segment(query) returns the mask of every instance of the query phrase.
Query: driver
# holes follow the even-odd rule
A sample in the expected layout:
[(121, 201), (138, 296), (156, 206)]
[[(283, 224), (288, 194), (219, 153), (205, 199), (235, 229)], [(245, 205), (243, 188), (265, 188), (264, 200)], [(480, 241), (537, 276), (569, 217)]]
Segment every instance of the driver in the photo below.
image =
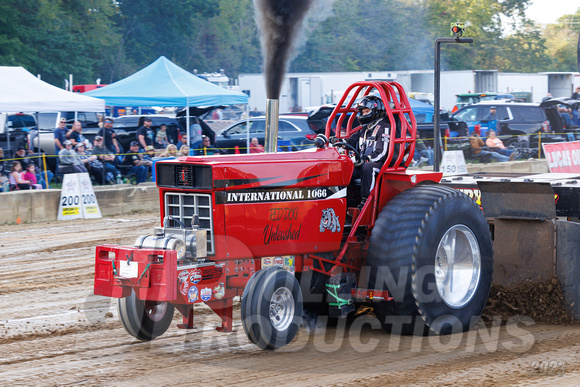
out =
[(361, 201), (357, 208), (360, 210), (366, 202), (370, 193), (374, 186), (376, 175), (380, 170), (387, 157), (389, 140), (390, 122), (385, 117), (386, 112), (385, 107), (381, 99), (376, 96), (370, 95), (364, 97), (358, 101), (356, 108), (358, 111), (356, 118), (363, 127), (353, 134), (347, 141), (350, 145), (359, 150), (361, 159), (364, 163), (360, 166), (355, 168), (352, 179), (361, 178)]

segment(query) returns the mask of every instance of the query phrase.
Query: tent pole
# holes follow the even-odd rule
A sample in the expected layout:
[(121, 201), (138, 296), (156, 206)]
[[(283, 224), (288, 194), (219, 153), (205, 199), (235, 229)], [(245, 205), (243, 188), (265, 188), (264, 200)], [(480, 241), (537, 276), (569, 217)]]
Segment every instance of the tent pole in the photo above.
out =
[(249, 103), (247, 103), (246, 106), (246, 117), (247, 139), (246, 137), (247, 147), (246, 152), (249, 153), (250, 153), (250, 138), (249, 133), (250, 129), (249, 114)]
[(193, 155), (193, 147), (192, 149), (193, 144), (190, 143), (190, 113), (189, 98), (187, 98), (186, 115), (186, 129), (187, 143), (189, 147), (189, 156)]

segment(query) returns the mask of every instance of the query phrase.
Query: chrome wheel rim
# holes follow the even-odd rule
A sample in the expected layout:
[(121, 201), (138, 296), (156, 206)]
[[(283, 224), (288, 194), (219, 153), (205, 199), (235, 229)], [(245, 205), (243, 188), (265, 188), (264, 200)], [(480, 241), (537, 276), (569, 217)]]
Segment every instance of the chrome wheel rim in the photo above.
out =
[(435, 259), (435, 279), (438, 292), (444, 302), (449, 306), (453, 308), (459, 308), (465, 305), (472, 299), (476, 292), (480, 278), (481, 270), (481, 254), (475, 235), (472, 230), (463, 225), (455, 225), (446, 232), (440, 241)]
[(293, 319), (295, 312), (295, 305), (294, 298), (290, 289), (286, 287), (281, 287), (275, 291), (271, 298), (269, 311), (270, 319), (273, 327), (278, 331), (284, 331), (289, 327)]
[(149, 319), (153, 321), (160, 321), (165, 315), (167, 311), (167, 303), (163, 303), (151, 302), (147, 301), (146, 303), (145, 301), (145, 311)]

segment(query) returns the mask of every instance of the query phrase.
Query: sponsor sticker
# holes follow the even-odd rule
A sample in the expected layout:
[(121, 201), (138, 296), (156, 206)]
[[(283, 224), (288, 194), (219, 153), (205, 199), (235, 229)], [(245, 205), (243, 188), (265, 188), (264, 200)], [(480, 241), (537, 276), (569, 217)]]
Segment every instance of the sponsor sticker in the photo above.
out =
[(200, 290), (200, 298), (205, 302), (206, 302), (210, 299), (212, 295), (212, 291), (211, 288), (207, 287)]
[(213, 293), (215, 298), (219, 300), (223, 298), (225, 294), (225, 287), (223, 282), (219, 282), (221, 283), (213, 289)]
[(267, 267), (272, 266), (273, 262), (272, 258), (268, 257), (264, 257), (266, 258), (262, 258), (262, 267)]
[(180, 292), (183, 296), (187, 296), (189, 287), (189, 273), (186, 269), (185, 271), (180, 272), (178, 276), (178, 281)]
[(193, 269), (191, 272), (190, 281), (192, 284), (196, 284), (200, 282), (202, 278), (202, 271), (199, 269)]
[(273, 262), (274, 266), (284, 266), (284, 258), (280, 256), (278, 256), (274, 258)]
[(199, 296), (199, 293), (197, 287), (193, 286), (191, 286), (187, 294), (188, 300), (188, 302), (193, 303), (197, 301)]

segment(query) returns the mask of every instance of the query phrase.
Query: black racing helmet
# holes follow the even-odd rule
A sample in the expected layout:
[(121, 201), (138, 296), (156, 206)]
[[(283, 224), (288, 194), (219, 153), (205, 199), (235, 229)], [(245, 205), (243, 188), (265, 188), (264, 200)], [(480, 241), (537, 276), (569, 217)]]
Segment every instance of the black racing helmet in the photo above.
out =
[[(356, 107), (358, 111), (357, 116), (358, 121), (362, 125), (368, 124), (381, 119), (386, 115), (385, 107), (382, 101), (379, 97), (373, 95), (369, 95), (362, 98), (357, 102)], [(361, 111), (365, 108), (371, 109), (370, 113), (363, 115)]]

